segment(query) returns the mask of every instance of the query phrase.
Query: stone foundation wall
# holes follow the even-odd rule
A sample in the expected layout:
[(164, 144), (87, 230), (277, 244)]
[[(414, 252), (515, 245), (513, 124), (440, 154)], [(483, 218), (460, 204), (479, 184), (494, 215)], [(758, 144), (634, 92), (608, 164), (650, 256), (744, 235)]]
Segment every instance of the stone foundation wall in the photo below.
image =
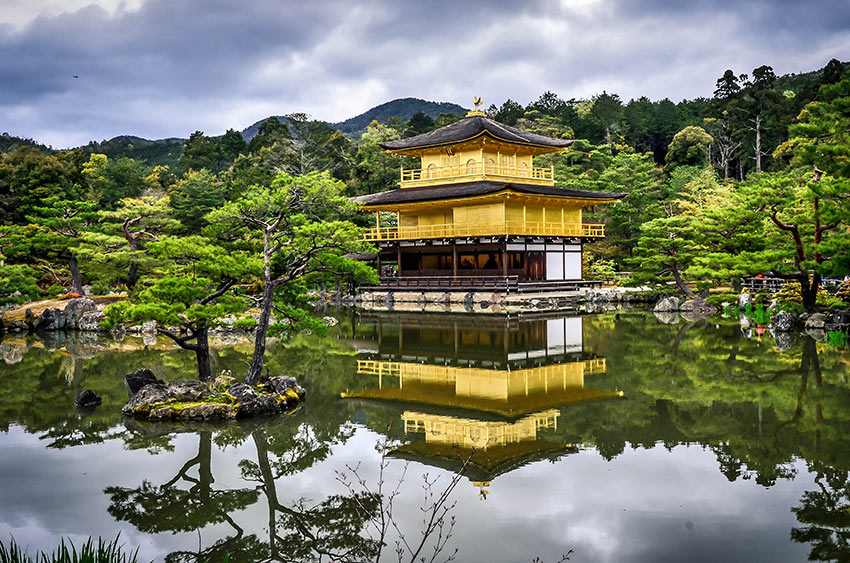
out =
[(500, 314), (512, 314), (524, 312), (561, 311), (573, 311), (578, 309), (584, 300), (584, 291), (531, 294), (507, 294), (503, 292), (479, 291), (409, 291), (378, 290), (365, 292), (359, 295), (355, 303), (358, 308), (370, 311), (433, 312)]

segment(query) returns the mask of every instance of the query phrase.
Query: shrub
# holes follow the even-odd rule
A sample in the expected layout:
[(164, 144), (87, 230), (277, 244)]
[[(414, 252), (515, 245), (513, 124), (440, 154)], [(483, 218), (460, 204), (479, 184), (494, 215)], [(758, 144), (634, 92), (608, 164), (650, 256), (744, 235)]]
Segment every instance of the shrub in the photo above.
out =
[(843, 281), (840, 285), (834, 296), (846, 302), (850, 303), (850, 279)]
[(802, 305), (801, 285), (796, 282), (786, 282), (780, 290), (773, 294), (773, 298), (777, 300), (777, 305), (781, 308), (790, 304), (794, 303)]
[(818, 295), (817, 305), (833, 310), (840, 310), (848, 308), (848, 302), (837, 297), (833, 296), (828, 296), (822, 299)]
[(806, 311), (801, 302), (789, 301), (782, 303), (777, 303), (776, 309), (780, 311), (785, 311), (794, 314), (798, 315)]
[(26, 265), (5, 265), (0, 268), (0, 301), (0, 305), (11, 304), (21, 304), (38, 299), (41, 293), (37, 283), (41, 276), (40, 272)]
[(721, 293), (710, 295), (705, 301), (719, 308), (721, 307), (722, 303), (727, 302), (736, 307), (739, 302), (739, 298), (738, 294), (731, 292), (724, 292), (726, 293)]

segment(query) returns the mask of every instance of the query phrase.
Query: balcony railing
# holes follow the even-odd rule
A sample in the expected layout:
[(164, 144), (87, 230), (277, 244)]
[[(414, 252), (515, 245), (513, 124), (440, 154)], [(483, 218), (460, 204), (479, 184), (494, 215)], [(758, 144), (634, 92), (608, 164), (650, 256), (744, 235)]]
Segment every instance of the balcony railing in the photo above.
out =
[(476, 162), (467, 164), (438, 167), (434, 166), (417, 169), (401, 169), (400, 179), (403, 186), (407, 187), (418, 184), (424, 184), (440, 180), (468, 180), (479, 179), (483, 177), (502, 177), (516, 179), (524, 179), (532, 181), (539, 181), (554, 182), (554, 171), (552, 167), (547, 168), (512, 166)]
[[(397, 377), (404, 375), (408, 376), (413, 375), (418, 379), (440, 380), (453, 383), (455, 374), (465, 369), (442, 366), (431, 366), (413, 363), (405, 363), (376, 360), (363, 360), (357, 359), (357, 373), (362, 374)], [(597, 358), (583, 361), (583, 374), (587, 375), (605, 373), (607, 369), (605, 358)], [(565, 364), (559, 364), (555, 366), (532, 368), (536, 373), (545, 373), (555, 371)], [(491, 374), (496, 375), (504, 372), (494, 370)], [(553, 376), (558, 374), (552, 372)]]
[(482, 237), (511, 235), (536, 236), (576, 237), (599, 238), (605, 236), (603, 224), (584, 224), (576, 223), (568, 224), (528, 221), (507, 221), (503, 223), (489, 222), (476, 223), (440, 224), (409, 226), (372, 228), (365, 231), (364, 240), (373, 242), (382, 241), (469, 237)]

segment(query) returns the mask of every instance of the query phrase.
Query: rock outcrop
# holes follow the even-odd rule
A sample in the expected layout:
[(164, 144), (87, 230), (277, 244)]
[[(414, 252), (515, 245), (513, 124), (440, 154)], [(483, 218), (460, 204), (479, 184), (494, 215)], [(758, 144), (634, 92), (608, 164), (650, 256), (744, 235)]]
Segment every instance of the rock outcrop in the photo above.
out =
[(152, 371), (146, 368), (142, 368), (124, 376), (124, 380), (125, 386), (131, 398), (144, 387), (149, 384), (158, 383), (162, 384), (164, 382), (156, 378)]
[(304, 389), (292, 377), (273, 377), (258, 386), (250, 386), (243, 383), (233, 383), (233, 378), (226, 375), (220, 377), (209, 383), (198, 381), (182, 381), (163, 383), (159, 381), (147, 370), (140, 370), (134, 374), (145, 371), (144, 378), (149, 381), (138, 389), (122, 409), (122, 413), (128, 416), (155, 421), (180, 420), (218, 420), (276, 414), (293, 410), (306, 395)]

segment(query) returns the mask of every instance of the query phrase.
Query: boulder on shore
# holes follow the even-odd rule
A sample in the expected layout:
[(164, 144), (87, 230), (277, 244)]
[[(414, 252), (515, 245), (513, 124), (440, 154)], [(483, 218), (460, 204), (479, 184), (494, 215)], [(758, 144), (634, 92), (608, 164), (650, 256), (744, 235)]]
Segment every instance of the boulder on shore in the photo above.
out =
[(821, 313), (814, 313), (805, 320), (805, 327), (808, 329), (823, 329), (826, 323), (826, 316)]
[(653, 310), (655, 312), (673, 312), (679, 310), (680, 302), (679, 298), (674, 296), (670, 296), (662, 299), (657, 302)]
[(787, 311), (779, 311), (773, 320), (773, 326), (775, 331), (780, 332), (790, 332), (794, 330), (796, 320), (795, 316)]
[(130, 397), (132, 397), (138, 393), (141, 389), (150, 384), (158, 383), (162, 384), (163, 382), (155, 377), (155, 376), (148, 368), (142, 368), (129, 374), (125, 375), (124, 379), (125, 387), (127, 390)]
[(85, 313), (97, 311), (97, 305), (92, 299), (84, 297), (72, 299), (66, 304), (63, 312), (65, 319), (65, 325), (69, 328), (79, 328), (78, 325), (80, 320)]

